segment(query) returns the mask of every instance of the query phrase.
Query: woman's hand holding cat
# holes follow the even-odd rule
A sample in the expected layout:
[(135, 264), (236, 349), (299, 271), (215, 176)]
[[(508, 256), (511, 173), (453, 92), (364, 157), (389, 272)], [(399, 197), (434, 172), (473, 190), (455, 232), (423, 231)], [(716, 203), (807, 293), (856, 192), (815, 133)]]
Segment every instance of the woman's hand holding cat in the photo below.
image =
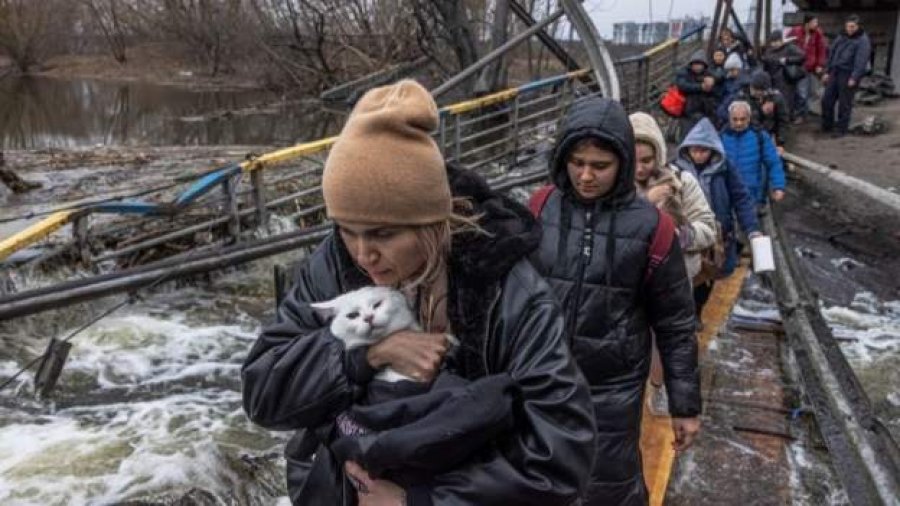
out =
[(431, 382), (439, 371), (444, 356), (451, 346), (445, 334), (435, 334), (404, 330), (395, 333), (383, 339), (369, 348), (367, 355), (367, 360), (372, 367), (379, 369), (388, 365), (397, 372), (415, 379), (421, 382)]

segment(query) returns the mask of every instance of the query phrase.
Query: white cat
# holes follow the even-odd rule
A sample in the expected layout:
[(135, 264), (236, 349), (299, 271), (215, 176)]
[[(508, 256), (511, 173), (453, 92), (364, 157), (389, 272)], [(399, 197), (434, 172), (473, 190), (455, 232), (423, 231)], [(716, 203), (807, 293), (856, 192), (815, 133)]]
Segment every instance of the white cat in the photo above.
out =
[[(326, 318), (331, 318), (330, 330), (338, 338), (344, 342), (348, 350), (359, 346), (372, 344), (400, 330), (422, 331), (421, 327), (402, 293), (394, 289), (376, 286), (370, 286), (346, 293), (328, 301), (310, 304), (319, 314)], [(414, 379), (397, 372), (388, 367), (376, 374), (377, 379), (389, 382)]]

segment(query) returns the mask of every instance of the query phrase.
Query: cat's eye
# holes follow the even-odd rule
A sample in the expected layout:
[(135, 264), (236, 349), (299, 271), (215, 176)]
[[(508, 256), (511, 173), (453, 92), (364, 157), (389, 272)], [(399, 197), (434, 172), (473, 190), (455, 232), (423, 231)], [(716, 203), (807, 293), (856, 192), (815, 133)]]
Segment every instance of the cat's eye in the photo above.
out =
[(378, 301), (373, 305), (373, 309), (377, 309), (381, 306), (382, 302), (383, 301)]
[(350, 313), (349, 313), (345, 316), (349, 319), (355, 319), (360, 316), (359, 312), (355, 311)]

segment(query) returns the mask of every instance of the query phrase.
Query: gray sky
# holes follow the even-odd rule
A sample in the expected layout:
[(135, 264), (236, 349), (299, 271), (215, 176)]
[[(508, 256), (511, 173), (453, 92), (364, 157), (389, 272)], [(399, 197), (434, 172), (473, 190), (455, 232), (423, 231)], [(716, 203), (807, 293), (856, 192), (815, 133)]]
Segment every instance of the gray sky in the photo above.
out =
[[(704, 14), (712, 16), (716, 3), (714, 0), (587, 0), (583, 3), (594, 21), (601, 35), (605, 38), (611, 37), (613, 33), (613, 23), (628, 21), (646, 22), (651, 19), (651, 4), (652, 6), (652, 20), (657, 21), (665, 21), (671, 17), (676, 18), (688, 15), (696, 17)], [(747, 18), (748, 11), (754, 3), (752, 0), (734, 0), (734, 7), (743, 23)], [(780, 24), (782, 9), (781, 1), (775, 0), (773, 4), (773, 24)], [(787, 3), (783, 8), (789, 12), (796, 10), (792, 3)]]

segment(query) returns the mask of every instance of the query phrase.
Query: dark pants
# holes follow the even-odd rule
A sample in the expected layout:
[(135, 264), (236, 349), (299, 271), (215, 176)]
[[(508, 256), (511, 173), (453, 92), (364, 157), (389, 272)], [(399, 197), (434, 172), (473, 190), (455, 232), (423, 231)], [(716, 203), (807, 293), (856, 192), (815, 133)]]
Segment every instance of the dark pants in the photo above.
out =
[(703, 308), (709, 299), (713, 290), (714, 285), (714, 281), (709, 281), (706, 283), (695, 286), (693, 293), (697, 318), (700, 320), (702, 315)]
[[(824, 93), (821, 104), (822, 108), (822, 126), (823, 130), (828, 131), (835, 129), (837, 132), (845, 134), (848, 132), (852, 112), (854, 96), (857, 88), (856, 85), (852, 88), (848, 86), (848, 81), (850, 77), (850, 72), (839, 71), (831, 75)], [(834, 114), (835, 102), (838, 106), (838, 113), (837, 122), (834, 121)]]

